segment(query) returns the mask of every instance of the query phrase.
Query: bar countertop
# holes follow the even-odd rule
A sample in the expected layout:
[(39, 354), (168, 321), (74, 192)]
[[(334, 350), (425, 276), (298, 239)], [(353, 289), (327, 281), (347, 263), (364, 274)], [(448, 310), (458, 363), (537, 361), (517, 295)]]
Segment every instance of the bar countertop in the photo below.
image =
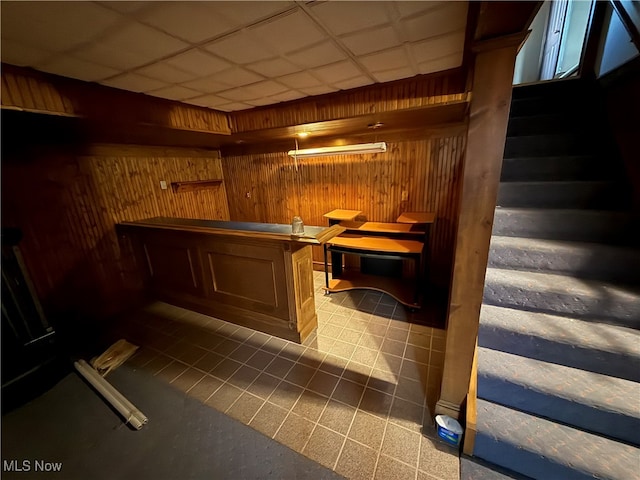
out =
[(292, 226), (288, 224), (281, 224), (212, 220), (194, 219), (171, 217), (155, 217), (131, 222), (122, 222), (118, 225), (125, 227), (145, 227), (174, 230), (189, 231), (203, 233), (252, 236), (258, 238), (266, 238), (313, 244), (321, 244), (346, 230), (342, 227), (336, 225), (332, 227), (304, 226), (304, 235), (292, 235)]

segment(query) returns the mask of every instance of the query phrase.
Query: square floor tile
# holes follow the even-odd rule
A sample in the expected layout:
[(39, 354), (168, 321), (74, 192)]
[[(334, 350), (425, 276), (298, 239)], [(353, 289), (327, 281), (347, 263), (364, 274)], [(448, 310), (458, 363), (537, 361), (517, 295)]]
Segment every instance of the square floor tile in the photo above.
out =
[(252, 384), (248, 386), (246, 390), (251, 393), (263, 399), (267, 400), (281, 381), (281, 379), (272, 376), (266, 373), (261, 373), (253, 382)]
[(356, 412), (355, 408), (333, 400), (330, 400), (327, 404), (319, 420), (319, 424), (346, 436)]
[(265, 372), (270, 374), (279, 378), (284, 378), (292, 367), (294, 366), (294, 362), (284, 358), (279, 357), (275, 357), (273, 361), (264, 369)]
[(275, 440), (299, 452), (301, 452), (309, 439), (314, 428), (314, 423), (293, 413), (290, 413), (274, 437)]
[(342, 402), (353, 407), (358, 407), (365, 387), (363, 385), (344, 379), (340, 379), (332, 395), (332, 398)]
[(179, 389), (184, 392), (186, 392), (194, 386), (204, 377), (204, 373), (200, 371), (193, 368), (189, 368), (183, 372), (183, 373), (173, 380), (172, 384)]
[(249, 358), (245, 363), (250, 366), (260, 370), (264, 369), (272, 362), (276, 355), (270, 353), (263, 350), (257, 350), (252, 357)]
[(239, 362), (244, 363), (255, 354), (258, 350), (254, 347), (243, 344), (235, 350), (229, 354), (229, 358), (233, 359)]
[(405, 464), (384, 455), (380, 455), (376, 469), (374, 480), (403, 480), (416, 478), (416, 468)]
[(455, 480), (459, 479), (459, 457), (456, 449), (443, 444), (438, 440), (422, 436), (421, 441), (419, 464), (419, 469), (439, 478)]
[(395, 374), (374, 369), (371, 372), (370, 377), (367, 384), (367, 387), (377, 390), (390, 395), (393, 395), (396, 388), (397, 382), (397, 377)]
[(422, 405), (424, 401), (426, 390), (425, 386), (420, 382), (408, 378), (400, 377), (397, 384), (395, 395), (400, 398)]
[(424, 417), (425, 409), (423, 405), (419, 405), (396, 397), (393, 401), (389, 416), (389, 422), (403, 427), (418, 433), (421, 432)]
[(216, 378), (209, 375), (206, 375), (195, 385), (192, 387), (188, 393), (191, 396), (201, 401), (201, 402), (205, 402), (223, 383), (222, 381)]
[(231, 359), (226, 358), (210, 371), (210, 374), (213, 375), (222, 380), (226, 380), (234, 374), (242, 365), (242, 364)]
[(359, 408), (367, 412), (384, 418), (388, 415), (392, 401), (392, 396), (370, 388), (366, 388), (363, 395)]
[(376, 463), (377, 455), (377, 451), (348, 439), (347, 439), (337, 463), (335, 471), (340, 474), (351, 480), (370, 480), (373, 475)]
[(285, 380), (291, 383), (304, 387), (308, 384), (314, 375), (316, 370), (314, 368), (298, 363), (296, 363), (290, 370), (286, 376), (285, 375)]
[(377, 451), (382, 442), (386, 422), (382, 419), (358, 409), (348, 434), (348, 438), (361, 443)]
[(170, 383), (185, 371), (188, 367), (187, 365), (179, 361), (175, 360), (168, 365), (157, 373), (156, 376)]
[(257, 378), (260, 373), (260, 371), (251, 367), (246, 365), (242, 365), (227, 381), (227, 382), (240, 388), (244, 390)]
[(332, 469), (337, 459), (345, 439), (345, 437), (337, 433), (318, 425), (313, 432), (303, 452), (306, 456), (326, 467)]
[(264, 400), (245, 392), (241, 395), (231, 407), (227, 410), (227, 414), (240, 421), (245, 424), (249, 424), (250, 421), (260, 408), (265, 402)]
[(277, 387), (269, 398), (269, 401), (283, 408), (291, 409), (296, 402), (303, 391), (301, 387), (292, 384), (285, 381), (282, 381)]
[(293, 412), (313, 422), (317, 422), (321, 415), (328, 400), (327, 398), (309, 390), (305, 390), (299, 398), (292, 411)]
[(153, 375), (157, 374), (161, 370), (163, 369), (173, 361), (171, 358), (162, 354), (159, 354), (150, 361), (144, 366), (144, 370), (148, 372)]
[(330, 397), (335, 387), (339, 380), (339, 378), (335, 376), (320, 370), (318, 370), (308, 384), (306, 388), (327, 397)]
[(381, 452), (382, 453), (402, 462), (412, 465), (416, 465), (420, 446), (421, 435), (417, 432), (413, 432), (396, 425), (389, 423), (386, 429)]
[(368, 382), (369, 376), (372, 370), (371, 366), (366, 365), (352, 361), (349, 361), (343, 373), (342, 377), (353, 382), (365, 385)]
[(242, 393), (242, 391), (236, 387), (225, 383), (206, 401), (206, 404), (224, 413), (237, 399)]
[(282, 424), (289, 411), (268, 402), (265, 402), (250, 422), (249, 425), (269, 437), (273, 437)]
[(217, 366), (220, 362), (224, 360), (224, 357), (215, 353), (208, 352), (194, 364), (195, 367), (208, 373)]

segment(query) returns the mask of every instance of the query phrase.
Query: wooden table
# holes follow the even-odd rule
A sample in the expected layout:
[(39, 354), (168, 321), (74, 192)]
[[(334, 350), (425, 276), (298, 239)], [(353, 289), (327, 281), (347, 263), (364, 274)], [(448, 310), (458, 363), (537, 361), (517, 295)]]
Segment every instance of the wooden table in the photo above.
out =
[[(423, 261), (424, 243), (420, 241), (385, 237), (350, 234), (345, 234), (335, 237), (324, 244), (325, 278), (325, 290), (329, 293), (361, 288), (373, 289), (389, 294), (401, 303), (413, 309), (420, 308), (420, 297), (422, 281), (421, 273)], [(354, 254), (364, 258), (368, 258), (384, 260), (399, 260), (410, 259), (415, 262), (416, 279), (412, 282), (404, 279), (383, 277), (384, 276), (351, 273), (343, 274), (342, 269), (333, 268), (331, 282), (328, 273), (328, 252), (333, 255)], [(337, 264), (342, 265), (342, 257)]]

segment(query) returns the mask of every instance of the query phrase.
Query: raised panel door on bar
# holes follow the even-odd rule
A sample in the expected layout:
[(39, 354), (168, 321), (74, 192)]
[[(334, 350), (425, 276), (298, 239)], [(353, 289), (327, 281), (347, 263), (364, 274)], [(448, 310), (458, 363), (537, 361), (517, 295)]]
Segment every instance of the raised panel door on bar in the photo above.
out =
[(262, 241), (260, 245), (250, 241), (244, 242), (237, 240), (233, 243), (217, 241), (206, 241), (201, 247), (205, 265), (206, 295), (212, 299), (230, 305), (255, 311), (286, 320), (289, 316), (284, 265), (284, 251), (281, 244), (265, 245)]

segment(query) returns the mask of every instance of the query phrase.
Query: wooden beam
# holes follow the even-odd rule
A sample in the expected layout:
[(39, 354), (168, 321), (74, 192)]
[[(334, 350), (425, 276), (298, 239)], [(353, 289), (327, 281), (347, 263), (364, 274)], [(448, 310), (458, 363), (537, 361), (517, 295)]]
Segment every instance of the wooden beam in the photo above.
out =
[(436, 406), (436, 413), (444, 413), (460, 420), (460, 409), (467, 396), (477, 335), (493, 220), (503, 156), (512, 90), (512, 80), (517, 50), (524, 36), (524, 31), (520, 36), (508, 35), (502, 41), (492, 40), (489, 48), (480, 48), (474, 59), (473, 87), (468, 134), (462, 177), (460, 213), (455, 244), (454, 266), (447, 323), (447, 340), (441, 394)]

